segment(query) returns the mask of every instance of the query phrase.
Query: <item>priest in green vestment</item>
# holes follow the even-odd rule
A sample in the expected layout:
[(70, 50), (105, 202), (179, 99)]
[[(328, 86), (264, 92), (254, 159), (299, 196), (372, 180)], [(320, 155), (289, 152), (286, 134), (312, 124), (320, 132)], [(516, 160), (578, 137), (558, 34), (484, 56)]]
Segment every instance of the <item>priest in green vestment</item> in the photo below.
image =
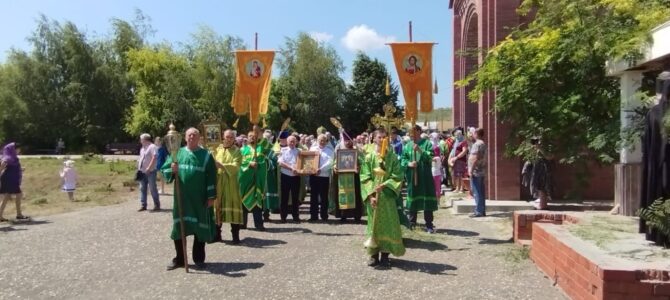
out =
[(422, 130), (420, 126), (416, 125), (412, 130), (412, 140), (408, 142), (404, 145), (401, 157), (401, 164), (405, 172), (405, 178), (407, 186), (407, 192), (406, 207), (409, 212), (409, 219), (412, 227), (416, 225), (418, 211), (424, 211), (424, 217), (427, 233), (434, 233), (433, 216), (433, 211), (437, 210), (438, 204), (435, 192), (431, 168), (433, 155), (432, 144), (429, 140), (420, 138)]
[[(400, 193), (403, 176), (398, 158), (387, 143), (382, 141), (387, 137), (384, 129), (378, 129), (375, 136), (375, 150), (366, 154), (360, 167), (361, 196), (366, 206), (368, 217), (366, 235), (368, 239), (366, 243), (367, 251), (371, 256), (368, 265), (390, 268), (389, 254), (396, 256), (402, 256), (405, 252), (396, 204), (396, 199)], [(379, 255), (381, 252), (381, 260)]]
[[(360, 223), (363, 207), (360, 189), (360, 178), (359, 171), (343, 173), (338, 170), (337, 161), (334, 165), (332, 178), (331, 197), (334, 203), (335, 217), (340, 218), (341, 222), (346, 222), (346, 218), (353, 218), (356, 223)], [(342, 130), (339, 144), (335, 155), (337, 160), (337, 151), (344, 149), (357, 150), (358, 154), (355, 168), (359, 169), (365, 155), (360, 152), (354, 147), (351, 137)]]
[[(200, 134), (196, 128), (189, 128), (185, 133), (186, 146), (179, 149), (174, 163), (170, 155), (160, 170), (168, 182), (172, 182), (178, 177), (184, 225), (184, 236), (195, 235), (192, 251), (193, 260), (198, 268), (204, 268), (205, 252), (205, 244), (214, 240), (216, 232), (216, 226), (213, 216), (212, 206), (216, 198), (216, 167), (214, 159), (208, 151), (198, 146)], [(166, 269), (171, 270), (184, 266), (184, 255), (180, 231), (180, 218), (178, 208), (177, 197), (174, 197), (172, 218), (173, 222), (171, 237), (174, 241), (176, 256)], [(176, 186), (173, 195), (177, 195)]]
[(224, 138), (223, 143), (216, 151), (215, 160), (218, 170), (217, 183), (216, 218), (217, 227), (218, 231), (217, 236), (217, 240), (221, 241), (221, 227), (222, 223), (231, 223), (232, 244), (239, 244), (240, 240), (239, 236), (240, 228), (243, 223), (243, 206), (239, 188), (238, 175), (242, 160), (242, 156), (240, 151), (235, 144), (235, 133), (231, 130), (226, 130), (223, 136)]
[(266, 139), (257, 140), (259, 136), (259, 130), (255, 124), (255, 129), (247, 134), (247, 144), (241, 149), (242, 161), (240, 172), (238, 176), (244, 209), (243, 228), (246, 228), (246, 221), (248, 212), (251, 211), (253, 215), (254, 225), (257, 230), (264, 231), (262, 211), (266, 192), (267, 165), (267, 160), (268, 154), (271, 150), (271, 146)]

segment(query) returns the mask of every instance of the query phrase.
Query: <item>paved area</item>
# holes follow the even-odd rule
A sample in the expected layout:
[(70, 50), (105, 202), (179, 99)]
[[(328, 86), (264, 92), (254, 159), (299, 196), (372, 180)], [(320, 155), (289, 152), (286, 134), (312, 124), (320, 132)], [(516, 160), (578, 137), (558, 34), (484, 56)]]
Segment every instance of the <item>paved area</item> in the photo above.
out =
[[(474, 219), (449, 214), (445, 209), (436, 214), (437, 234), (431, 235), (417, 231), (404, 233), (407, 252), (405, 256), (392, 259), (393, 269), (383, 271), (365, 266), (367, 257), (362, 246), (364, 239), (364, 225), (341, 224), (337, 221), (315, 224), (267, 224), (267, 232), (248, 230), (241, 231), (242, 245), (237, 246), (221, 243), (206, 245), (208, 269), (186, 274), (183, 269), (165, 272), (165, 267), (174, 254), (173, 244), (169, 237), (171, 213), (167, 212), (136, 212), (137, 202), (129, 201), (118, 205), (95, 208), (37, 219), (25, 224), (0, 223), (0, 299), (331, 299), (565, 299), (564, 295), (527, 258), (513, 259), (520, 249), (511, 243), (511, 225), (506, 215)], [(225, 239), (230, 239), (229, 227), (224, 226)]]

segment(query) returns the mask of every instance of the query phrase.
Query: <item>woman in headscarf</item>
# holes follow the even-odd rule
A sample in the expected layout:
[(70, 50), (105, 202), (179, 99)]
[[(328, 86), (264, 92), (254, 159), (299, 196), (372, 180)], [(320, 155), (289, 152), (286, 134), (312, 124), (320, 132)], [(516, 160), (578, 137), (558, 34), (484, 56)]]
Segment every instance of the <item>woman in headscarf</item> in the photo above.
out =
[(0, 160), (0, 197), (2, 197), (2, 202), (0, 205), (0, 222), (9, 221), (3, 217), (4, 208), (13, 195), (15, 199), (16, 211), (16, 220), (24, 220), (30, 218), (21, 214), (21, 205), (22, 193), (20, 188), (22, 179), (22, 171), (16, 149), (15, 143), (10, 143), (3, 148), (2, 157)]

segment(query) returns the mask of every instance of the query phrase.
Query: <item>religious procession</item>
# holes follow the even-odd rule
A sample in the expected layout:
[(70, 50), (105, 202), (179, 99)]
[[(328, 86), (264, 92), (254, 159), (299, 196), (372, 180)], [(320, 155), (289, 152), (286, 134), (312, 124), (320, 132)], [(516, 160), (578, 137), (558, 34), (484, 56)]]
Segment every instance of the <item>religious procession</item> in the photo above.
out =
[[(454, 130), (456, 137), (444, 137), (435, 132), (429, 134), (416, 122), (418, 111), (431, 112), (433, 88), (431, 70), (432, 43), (391, 43), (406, 101), (405, 118), (393, 116), (396, 108), (390, 103), (384, 106), (384, 116), (376, 115), (370, 121), (376, 128), (370, 132), (350, 133), (335, 116), (329, 120), (338, 130), (335, 136), (320, 126), (315, 135), (289, 131), (291, 119), (286, 119), (277, 132), (258, 124), (267, 111), (273, 51), (236, 51), (237, 70), (235, 91), (232, 102), (235, 113), (249, 119), (253, 129), (246, 133), (226, 128), (216, 121), (206, 120), (199, 129), (192, 127), (186, 130), (183, 139), (173, 124), (162, 142), (169, 153), (166, 159), (156, 159), (158, 153), (148, 141), (140, 154), (140, 164), (149, 160), (149, 169), (155, 160), (165, 181), (174, 184), (173, 227), (170, 237), (174, 242), (176, 255), (166, 269), (171, 270), (184, 267), (188, 273), (187, 236), (193, 236), (193, 259), (196, 268), (205, 268), (205, 244), (224, 241), (224, 224), (230, 224), (231, 244), (240, 244), (241, 229), (247, 229), (248, 214), (252, 214), (254, 229), (265, 232), (267, 223), (278, 215), (280, 224), (287, 223), (289, 214), (293, 224), (301, 224), (300, 209), (309, 194), (309, 222), (326, 222), (332, 214), (343, 223), (350, 217), (358, 225), (366, 217), (365, 240), (360, 242), (369, 255), (368, 266), (383, 269), (391, 268), (390, 255), (398, 257), (405, 254), (401, 226), (415, 230), (419, 211), (423, 212), (425, 231), (430, 234), (435, 232), (433, 212), (438, 209), (443, 183), (450, 183), (442, 162), (451, 151), (456, 141), (463, 142), (463, 129)], [(469, 136), (475, 148), (469, 160), (469, 174), (483, 173), (485, 166), (485, 147), (481, 139), (483, 131), (473, 129)], [(463, 174), (465, 152), (452, 156), (452, 164)], [(486, 216), (482, 198), (473, 217)], [(473, 196), (480, 198), (482, 189), (473, 181)], [(409, 125), (404, 136), (400, 135), (406, 119)], [(146, 195), (139, 211), (147, 210)], [(154, 209), (161, 209), (156, 201)], [(390, 90), (387, 80), (386, 93)]]

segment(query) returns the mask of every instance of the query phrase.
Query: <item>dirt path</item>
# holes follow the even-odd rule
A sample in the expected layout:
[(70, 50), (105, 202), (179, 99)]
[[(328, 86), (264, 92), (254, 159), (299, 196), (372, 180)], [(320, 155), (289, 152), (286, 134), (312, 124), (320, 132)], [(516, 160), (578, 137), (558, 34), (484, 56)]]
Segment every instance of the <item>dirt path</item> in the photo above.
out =
[[(528, 299), (565, 299), (564, 295), (552, 285), (510, 240), (511, 227), (505, 217), (490, 217), (475, 220), (450, 214), (444, 209), (436, 214), (437, 234), (429, 235), (422, 232), (405, 232), (407, 255), (392, 260), (393, 268), (388, 271), (373, 270), (365, 265), (367, 258), (362, 247), (364, 226), (331, 221), (327, 224), (267, 224), (268, 231), (242, 230), (243, 245), (235, 246), (222, 243), (206, 245), (208, 269), (187, 274), (181, 269), (168, 272), (165, 267), (174, 254), (173, 244), (169, 237), (171, 215), (168, 211), (153, 213), (136, 211), (137, 203), (130, 201), (119, 205), (95, 208), (36, 219), (32, 224), (0, 225), (0, 299), (128, 299), (132, 298), (151, 299), (195, 298), (212, 299)], [(225, 239), (230, 239), (229, 227), (224, 226)]]

